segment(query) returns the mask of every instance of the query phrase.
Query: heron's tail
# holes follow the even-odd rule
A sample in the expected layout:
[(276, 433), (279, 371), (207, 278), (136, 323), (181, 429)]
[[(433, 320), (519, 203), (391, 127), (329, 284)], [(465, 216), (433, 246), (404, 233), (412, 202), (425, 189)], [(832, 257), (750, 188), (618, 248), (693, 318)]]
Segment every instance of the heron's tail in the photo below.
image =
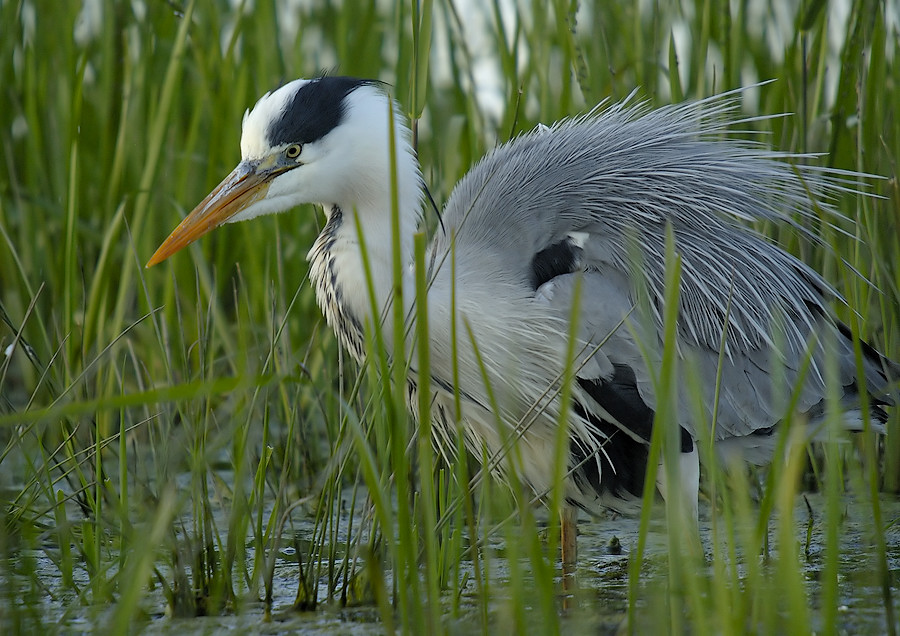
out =
[[(900, 402), (900, 364), (882, 354), (869, 343), (859, 337), (860, 346), (862, 351), (865, 376), (863, 381), (869, 394), (873, 417), (883, 423), (887, 421), (887, 414), (882, 407), (887, 406), (897, 406)], [(852, 347), (853, 335), (851, 330), (846, 324), (838, 322), (837, 326), (841, 334)]]

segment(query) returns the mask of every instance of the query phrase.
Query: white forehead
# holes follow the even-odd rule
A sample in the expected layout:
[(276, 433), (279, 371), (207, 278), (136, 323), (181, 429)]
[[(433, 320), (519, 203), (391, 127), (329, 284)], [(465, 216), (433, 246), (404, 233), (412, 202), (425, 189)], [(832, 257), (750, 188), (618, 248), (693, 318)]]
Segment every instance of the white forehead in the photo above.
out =
[(264, 94), (257, 102), (253, 108), (245, 111), (242, 125), (241, 148), (242, 160), (259, 159), (269, 154), (272, 150), (269, 146), (268, 141), (267, 130), (271, 122), (282, 115), (286, 109), (290, 100), (302, 86), (314, 80), (297, 79), (282, 86), (274, 91)]

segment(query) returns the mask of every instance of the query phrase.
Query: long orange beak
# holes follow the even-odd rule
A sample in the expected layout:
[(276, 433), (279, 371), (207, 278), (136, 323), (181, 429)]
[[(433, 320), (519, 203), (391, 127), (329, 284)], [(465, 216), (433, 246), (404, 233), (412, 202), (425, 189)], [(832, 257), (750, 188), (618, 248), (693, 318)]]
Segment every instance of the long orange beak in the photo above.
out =
[(145, 266), (149, 268), (161, 262), (225, 222), (242, 210), (265, 197), (271, 180), (284, 170), (260, 168), (257, 164), (242, 161), (172, 232), (156, 251)]

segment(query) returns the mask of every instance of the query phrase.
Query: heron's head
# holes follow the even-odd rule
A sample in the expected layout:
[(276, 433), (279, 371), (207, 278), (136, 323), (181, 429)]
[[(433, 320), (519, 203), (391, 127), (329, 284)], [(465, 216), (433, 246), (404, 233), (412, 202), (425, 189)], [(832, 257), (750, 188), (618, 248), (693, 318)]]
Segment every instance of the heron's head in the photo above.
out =
[[(348, 210), (390, 209), (390, 116), (392, 102), (378, 82), (353, 78), (328, 76), (310, 80), (295, 80), (264, 96), (244, 115), (241, 142), (241, 161), (233, 171), (189, 214), (156, 251), (146, 266), (155, 265), (222, 224), (283, 211), (303, 203), (316, 203)], [(409, 172), (408, 162), (412, 162), (412, 171), (417, 179), (418, 169), (408, 141), (408, 129), (394, 107), (396, 154), (401, 174)]]

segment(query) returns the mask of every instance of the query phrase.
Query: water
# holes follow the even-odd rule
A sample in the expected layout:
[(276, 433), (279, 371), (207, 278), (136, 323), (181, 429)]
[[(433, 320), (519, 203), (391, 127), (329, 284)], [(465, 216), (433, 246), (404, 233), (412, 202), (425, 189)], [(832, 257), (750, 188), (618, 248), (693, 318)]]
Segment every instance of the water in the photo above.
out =
[[(299, 612), (292, 609), (297, 592), (298, 570), (294, 549), (283, 545), (274, 564), (273, 589), (273, 612), (267, 617), (260, 589), (255, 592), (238, 591), (235, 612), (219, 616), (179, 618), (170, 616), (161, 585), (152, 585), (139, 604), (143, 614), (134, 626), (149, 634), (275, 633), (296, 632), (315, 634), (381, 634), (384, 629), (374, 603), (348, 609), (321, 602), (315, 611)], [(628, 595), (628, 559), (638, 540), (638, 520), (611, 517), (594, 519), (582, 515), (579, 524), (578, 588), (574, 595), (575, 610), (561, 611), (566, 630), (579, 633), (616, 633), (624, 624)], [(841, 632), (873, 634), (885, 632), (885, 615), (873, 548), (869, 538), (870, 515), (862, 504), (847, 503), (841, 534), (838, 616)], [(25, 550), (4, 576), (17, 576), (14, 571), (29, 562), (34, 574), (21, 573), (40, 583), (24, 600), (31, 608), (35, 625), (55, 626), (65, 633), (102, 633), (115, 612), (115, 605), (82, 605), (78, 596), (63, 585), (57, 565), (48, 556), (51, 550)], [(808, 514), (803, 498), (798, 499), (795, 514), (802, 569), (812, 605), (813, 629), (821, 628), (819, 580), (824, 568), (824, 501), (819, 495), (807, 495), (814, 514), (809, 555), (803, 556)], [(662, 520), (653, 520), (648, 538), (641, 586), (665, 596), (667, 569), (667, 537)], [(461, 597), (460, 616), (446, 619), (445, 627), (451, 632), (466, 633), (480, 627), (474, 579), (471, 575)], [(892, 587), (900, 580), (900, 524), (891, 524), (885, 532)], [(492, 588), (501, 594), (510, 572), (503, 556), (491, 559)], [(900, 518), (900, 505), (894, 497), (882, 498), (883, 516), (888, 522)], [(709, 563), (711, 554), (711, 521), (706, 510), (701, 521), (701, 534)], [(504, 599), (500, 595), (490, 600), (491, 621), (503, 621)], [(83, 567), (75, 567), (75, 587), (87, 591), (90, 583)], [(310, 540), (313, 524), (309, 522), (295, 527), (300, 542)], [(490, 554), (503, 555), (505, 551), (502, 538), (489, 538)], [(0, 620), (3, 631), (17, 627), (2, 610)], [(326, 582), (320, 580), (319, 599), (327, 596)], [(27, 613), (21, 631), (30, 631)], [(254, 553), (249, 552), (247, 568), (252, 568)], [(770, 567), (760, 555), (753, 555), (764, 567)], [(464, 561), (462, 570), (471, 572), (472, 564)], [(739, 556), (739, 566), (747, 557)], [(519, 565), (527, 570), (527, 560)]]

